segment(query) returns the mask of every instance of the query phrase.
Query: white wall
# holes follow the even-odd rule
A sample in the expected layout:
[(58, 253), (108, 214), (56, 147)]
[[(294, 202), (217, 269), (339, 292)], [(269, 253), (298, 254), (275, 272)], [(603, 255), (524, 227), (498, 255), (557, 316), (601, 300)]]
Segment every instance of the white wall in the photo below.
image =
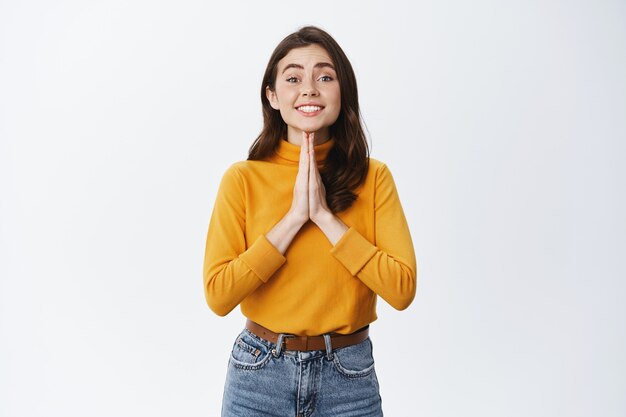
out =
[(220, 175), (231, 162), (242, 160), (261, 125), (259, 90), (262, 74), (272, 50), (283, 37), (307, 23), (329, 30), (347, 53), (357, 73), (362, 110), (372, 139), (372, 156), (386, 162), (394, 174), (412, 232), (421, 274), (417, 298), (407, 310), (398, 313), (379, 299), (379, 316), (371, 331), (385, 415), (438, 417), (621, 416), (626, 414), (625, 304), (626, 190), (626, 3), (618, 1), (399, 1), (234, 2), (216, 5), (206, 1), (1, 1), (0, 5), (0, 416), (217, 416), (230, 349), (245, 320), (238, 309), (225, 318), (215, 316), (205, 304), (202, 288), (204, 241)]

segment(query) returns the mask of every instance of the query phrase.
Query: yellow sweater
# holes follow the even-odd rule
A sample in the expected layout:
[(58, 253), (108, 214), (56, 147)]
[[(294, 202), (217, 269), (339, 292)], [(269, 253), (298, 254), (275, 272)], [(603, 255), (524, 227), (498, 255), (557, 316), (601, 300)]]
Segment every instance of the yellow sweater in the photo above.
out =
[[(276, 154), (264, 161), (239, 161), (232, 164), (224, 173), (218, 190), (207, 234), (203, 274), (205, 296), (209, 307), (218, 315), (225, 316), (239, 304), (243, 315), (273, 331), (307, 336), (333, 332), (348, 334), (376, 320), (377, 294), (397, 310), (406, 309), (414, 299), (418, 280), (418, 269), (410, 233), (391, 172), (385, 164), (371, 157), (367, 180), (355, 191), (359, 197), (351, 207), (337, 215), (349, 228), (334, 246), (311, 220), (303, 225), (283, 255), (264, 236), (288, 211), (291, 206), (301, 147), (282, 140)], [(332, 139), (314, 147), (319, 168), (334, 143)]]

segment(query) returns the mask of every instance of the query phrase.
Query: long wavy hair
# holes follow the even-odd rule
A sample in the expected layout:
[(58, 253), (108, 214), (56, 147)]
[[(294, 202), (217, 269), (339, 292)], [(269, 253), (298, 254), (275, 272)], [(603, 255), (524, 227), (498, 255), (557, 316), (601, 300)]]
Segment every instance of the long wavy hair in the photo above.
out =
[(266, 86), (274, 92), (279, 61), (287, 55), (291, 49), (317, 44), (326, 50), (334, 64), (340, 87), (341, 108), (336, 122), (328, 128), (330, 136), (335, 139), (335, 144), (328, 154), (320, 173), (325, 187), (327, 205), (334, 214), (350, 207), (359, 196), (354, 192), (365, 180), (369, 167), (369, 149), (362, 124), (362, 118), (358, 102), (358, 92), (355, 74), (346, 55), (334, 39), (326, 31), (314, 26), (305, 26), (283, 39), (274, 50), (267, 65), (262, 84), (261, 95), (263, 114), (263, 129), (249, 149), (248, 160), (263, 160), (274, 154), (282, 139), (287, 137), (287, 127), (278, 110), (272, 108), (266, 94)]

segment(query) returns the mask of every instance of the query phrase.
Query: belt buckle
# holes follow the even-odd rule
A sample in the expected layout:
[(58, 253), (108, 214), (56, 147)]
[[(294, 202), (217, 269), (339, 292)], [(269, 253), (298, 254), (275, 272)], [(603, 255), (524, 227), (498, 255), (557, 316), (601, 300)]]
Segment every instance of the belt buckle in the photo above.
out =
[(281, 350), (287, 350), (286, 339), (289, 338), (297, 338), (298, 336), (294, 334), (283, 334), (283, 339), (281, 345)]

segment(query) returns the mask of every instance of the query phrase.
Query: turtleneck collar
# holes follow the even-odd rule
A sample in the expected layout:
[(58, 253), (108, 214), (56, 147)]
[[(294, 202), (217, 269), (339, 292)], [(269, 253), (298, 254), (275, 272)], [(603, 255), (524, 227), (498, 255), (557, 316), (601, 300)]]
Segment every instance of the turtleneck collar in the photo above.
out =
[[(276, 162), (284, 164), (298, 164), (300, 156), (301, 148), (299, 145), (292, 144), (285, 139), (281, 139), (277, 148), (276, 149), (276, 154), (274, 160)], [(330, 150), (333, 146), (335, 142), (334, 138), (331, 138), (323, 143), (314, 146), (317, 164), (320, 164), (324, 162)]]

